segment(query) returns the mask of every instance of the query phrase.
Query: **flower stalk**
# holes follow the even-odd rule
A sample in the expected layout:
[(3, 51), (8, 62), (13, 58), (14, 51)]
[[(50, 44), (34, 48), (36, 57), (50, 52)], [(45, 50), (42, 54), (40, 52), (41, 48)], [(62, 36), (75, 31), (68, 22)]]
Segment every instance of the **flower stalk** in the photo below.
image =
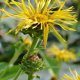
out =
[(34, 51), (41, 41), (40, 37), (34, 37), (33, 40), (32, 44), (29, 50), (24, 57), (30, 57), (28, 56), (33, 55)]
[(33, 78), (34, 78), (32, 74), (31, 74), (29, 75), (28, 76), (28, 80), (33, 80)]
[(41, 43), (41, 34), (39, 37), (35, 36), (33, 37), (33, 41), (31, 46), (29, 50), (24, 56), (21, 63), (21, 67), (24, 72), (28, 75), (28, 80), (33, 80), (34, 77), (37, 77), (35, 76), (33, 76), (35, 72), (42, 70), (44, 67), (44, 61), (43, 63), (42, 59), (39, 58), (37, 54), (39, 53), (35, 50), (39, 47), (39, 46)]

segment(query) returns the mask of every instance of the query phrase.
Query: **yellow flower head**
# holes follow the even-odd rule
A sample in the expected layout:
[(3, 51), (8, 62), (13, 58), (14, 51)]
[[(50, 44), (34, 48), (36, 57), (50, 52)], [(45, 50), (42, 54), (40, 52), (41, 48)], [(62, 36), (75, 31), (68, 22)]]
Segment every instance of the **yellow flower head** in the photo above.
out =
[[(10, 1), (12, 2), (8, 3), (8, 0), (5, 0), (6, 4), (17, 13), (12, 14), (12, 13), (5, 11), (7, 10), (1, 9), (0, 11), (1, 11), (6, 14), (6, 16), (2, 16), (2, 18), (4, 18), (11, 17), (16, 19), (17, 17), (20, 21), (21, 22), (17, 25), (16, 29), (16, 33), (17, 33), (22, 30), (24, 29), (28, 29), (27, 30), (31, 27), (33, 29), (39, 27), (41, 27), (39, 28), (43, 31), (43, 35), (44, 45), (46, 47), (48, 35), (49, 31), (52, 30), (54, 34), (57, 38), (59, 38), (60, 41), (65, 42), (65, 41), (58, 32), (58, 31), (55, 27), (54, 25), (58, 25), (65, 30), (70, 30), (74, 31), (75, 30), (71, 28), (66, 25), (71, 25), (77, 21), (76, 19), (76, 15), (72, 12), (73, 8), (74, 7), (65, 8), (64, 10), (65, 1), (58, 0), (54, 0), (52, 4), (52, 1), (50, 0), (32, 0), (35, 3), (33, 4), (32, 5), (31, 0), (29, 0), (28, 1), (26, 5), (24, 1), (25, 0), (20, 0), (20, 2), (19, 2), (12, 0)], [(18, 7), (17, 8), (17, 9), (12, 6), (12, 4)], [(59, 7), (59, 9), (57, 10), (54, 9), (57, 7)], [(35, 26), (32, 25), (36, 24), (35, 25)], [(60, 6), (57, 5), (59, 4)]]
[(72, 76), (70, 76), (66, 74), (64, 75), (62, 80), (80, 80), (80, 76), (75, 70), (73, 74), (71, 70)]
[(65, 49), (62, 50), (55, 46), (51, 46), (51, 47), (47, 49), (47, 53), (50, 55), (54, 55), (58, 60), (62, 60), (67, 62), (68, 61), (72, 60), (76, 60), (76, 55), (70, 51)]
[(33, 41), (29, 38), (25, 38), (27, 39), (24, 39), (24, 44), (31, 46), (32, 42)]

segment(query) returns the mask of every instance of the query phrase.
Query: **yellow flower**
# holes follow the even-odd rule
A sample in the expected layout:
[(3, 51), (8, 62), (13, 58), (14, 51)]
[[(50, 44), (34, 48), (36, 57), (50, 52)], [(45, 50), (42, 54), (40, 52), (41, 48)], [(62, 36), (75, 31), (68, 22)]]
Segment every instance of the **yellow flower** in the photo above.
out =
[(53, 55), (57, 58), (55, 59), (66, 61), (66, 62), (72, 60), (76, 60), (76, 55), (70, 51), (66, 49), (62, 49), (62, 50), (57, 47), (53, 45), (52, 47), (51, 45), (51, 47), (47, 49), (47, 52), (49, 55)]
[(73, 76), (70, 76), (66, 74), (64, 76), (62, 80), (80, 80), (80, 76), (75, 70), (74, 74), (75, 73), (74, 75), (71, 71), (72, 75)]
[[(44, 46), (46, 47), (48, 35), (49, 31), (53, 31), (54, 35), (62, 42), (65, 43), (65, 41), (58, 32), (58, 31), (55, 27), (54, 25), (58, 25), (65, 30), (70, 30), (75, 31), (75, 30), (67, 26), (67, 25), (71, 25), (76, 22), (77, 22), (76, 17), (76, 15), (72, 12), (73, 8), (74, 7), (65, 8), (64, 10), (65, 1), (58, 0), (54, 0), (54, 2), (55, 3), (51, 4), (51, 0), (33, 0), (34, 2), (34, 7), (33, 4), (29, 1), (31, 0), (28, 0), (28, 2), (29, 3), (25, 4), (24, 0), (20, 0), (20, 2), (19, 2), (12, 0), (10, 1), (12, 2), (8, 3), (8, 0), (5, 0), (6, 4), (13, 10), (17, 13), (13, 14), (3, 9), (0, 10), (1, 11), (6, 14), (6, 16), (2, 16), (2, 18), (4, 18), (11, 17), (16, 19), (17, 17), (20, 21), (21, 22), (17, 25), (16, 29), (16, 33), (17, 33), (22, 30), (24, 29), (28, 29), (27, 30), (31, 27), (33, 29), (40, 26), (40, 28), (43, 32), (43, 34)], [(10, 5), (15, 4), (13, 5), (17, 6), (18, 9), (16, 9), (12, 6)], [(59, 9), (57, 10), (53, 10), (57, 7), (59, 7)], [(33, 25), (35, 24), (35, 26), (31, 26)], [(58, 6), (59, 5), (61, 6)]]
[(24, 40), (24, 44), (31, 46), (32, 42), (32, 40), (28, 38), (27, 38), (25, 39)]

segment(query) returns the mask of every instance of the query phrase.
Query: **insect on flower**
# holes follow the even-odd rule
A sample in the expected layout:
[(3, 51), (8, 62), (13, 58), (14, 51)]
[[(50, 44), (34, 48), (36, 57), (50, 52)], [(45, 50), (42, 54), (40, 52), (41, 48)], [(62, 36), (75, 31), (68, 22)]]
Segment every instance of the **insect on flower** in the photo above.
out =
[[(15, 30), (15, 33), (17, 33), (23, 30), (23, 29), (27, 29), (27, 30), (31, 27), (33, 29), (39, 27), (40, 27), (40, 28), (43, 32), (44, 47), (46, 47), (48, 36), (49, 31), (52, 31), (57, 38), (62, 42), (65, 43), (65, 41), (62, 37), (58, 32), (58, 31), (55, 27), (54, 25), (57, 25), (61, 27), (62, 29), (67, 30), (75, 31), (75, 30), (67, 26), (67, 25), (71, 25), (77, 22), (76, 17), (76, 16), (72, 10), (73, 10), (73, 7), (65, 8), (64, 9), (65, 3), (67, 1), (55, 0), (53, 2), (55, 3), (52, 3), (52, 1), (53, 0), (32, 0), (34, 3), (35, 4), (34, 6), (31, 2), (31, 0), (29, 0), (28, 1), (26, 5), (24, 1), (25, 0), (20, 0), (20, 2), (19, 2), (12, 0), (10, 1), (12, 2), (8, 3), (8, 0), (5, 0), (5, 2), (10, 8), (16, 12), (15, 14), (14, 12), (14, 14), (7, 11), (3, 9), (0, 10), (2, 12), (6, 15), (1, 17), (3, 18), (2, 19), (9, 17), (15, 18), (16, 20), (16, 18), (20, 20), (18, 21), (20, 21)], [(14, 8), (12, 5), (12, 4), (16, 6), (17, 6), (18, 9)], [(54, 9), (57, 7), (59, 7), (59, 9), (57, 10)], [(31, 25), (36, 24), (35, 27), (34, 27)], [(59, 5), (61, 6), (58, 6)], [(39, 25), (41, 26), (38, 26)]]

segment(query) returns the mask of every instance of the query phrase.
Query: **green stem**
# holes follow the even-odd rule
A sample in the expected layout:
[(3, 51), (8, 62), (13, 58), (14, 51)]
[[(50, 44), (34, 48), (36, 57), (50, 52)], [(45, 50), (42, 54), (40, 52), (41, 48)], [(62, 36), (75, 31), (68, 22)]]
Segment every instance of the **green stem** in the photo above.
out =
[[(33, 38), (33, 42), (31, 46), (31, 47), (27, 53), (23, 58), (26, 58), (33, 54), (35, 53), (32, 51), (36, 50), (34, 49), (38, 47), (39, 44), (40, 46), (41, 38), (39, 37), (35, 37)], [(34, 76), (33, 78), (33, 74), (28, 74), (28, 80), (33, 80)]]
[(9, 63), (9, 65), (13, 65), (18, 58), (21, 53), (16, 50), (12, 58)]
[(15, 52), (12, 58), (9, 63), (10, 66), (13, 65), (18, 58), (22, 52), (24, 50), (22, 50), (24, 46), (22, 43), (21, 47), (20, 45), (18, 49), (15, 49)]
[(17, 80), (22, 70), (20, 69), (22, 68), (20, 68), (17, 73), (14, 79), (12, 80)]
[(34, 49), (37, 47), (41, 40), (39, 37), (34, 37), (33, 42), (31, 46), (31, 47), (27, 53), (24, 57), (24, 58), (30, 56), (32, 54), (33, 54)]
[(31, 74), (28, 75), (28, 80), (33, 80), (33, 75)]

